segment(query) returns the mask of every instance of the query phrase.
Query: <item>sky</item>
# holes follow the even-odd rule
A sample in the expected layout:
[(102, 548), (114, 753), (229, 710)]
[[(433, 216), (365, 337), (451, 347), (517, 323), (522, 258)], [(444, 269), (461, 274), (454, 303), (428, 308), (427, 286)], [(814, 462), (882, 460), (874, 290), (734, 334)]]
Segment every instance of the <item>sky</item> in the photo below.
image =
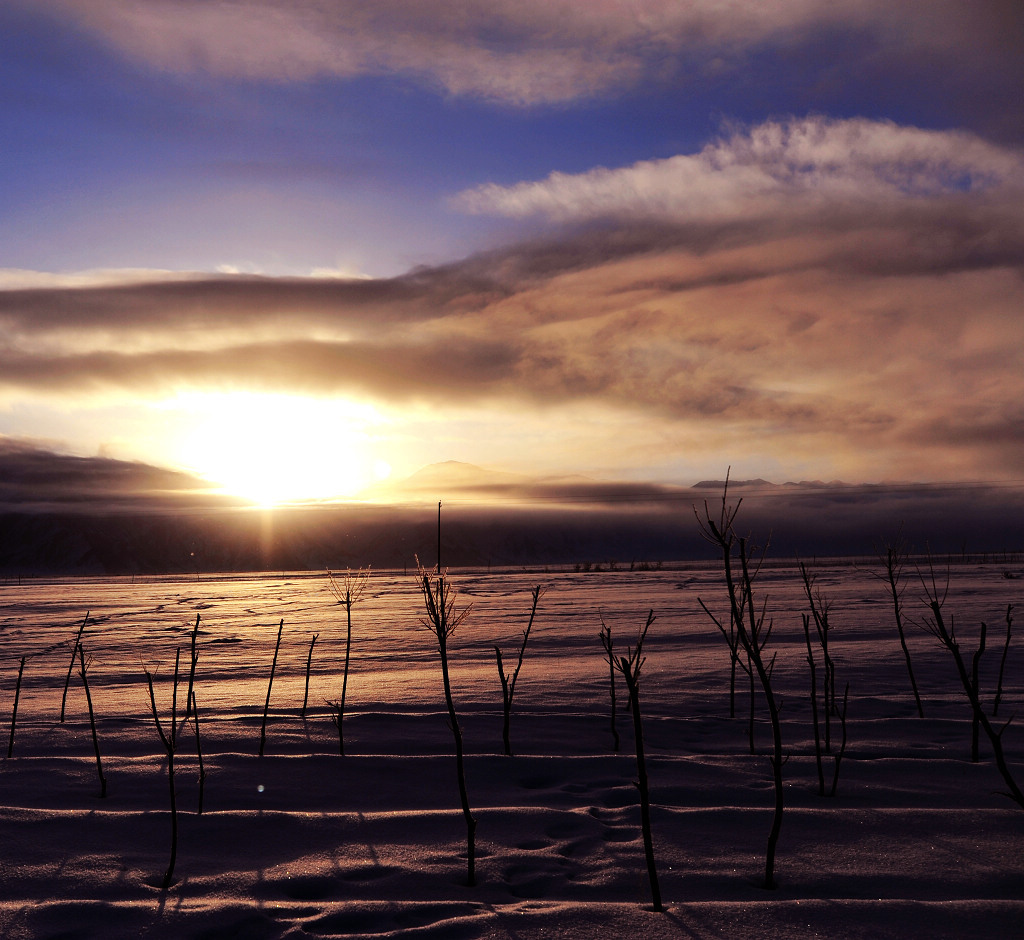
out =
[(731, 474), (741, 480), (1016, 484), (1024, 475), (1024, 7), (1011, 2), (910, 1), (453, 0), (0, 0), (0, 449), (103, 461), (114, 458), (197, 475), (231, 494), (262, 500), (387, 497), (388, 486), (433, 463), (455, 461), (532, 479), (686, 485)]

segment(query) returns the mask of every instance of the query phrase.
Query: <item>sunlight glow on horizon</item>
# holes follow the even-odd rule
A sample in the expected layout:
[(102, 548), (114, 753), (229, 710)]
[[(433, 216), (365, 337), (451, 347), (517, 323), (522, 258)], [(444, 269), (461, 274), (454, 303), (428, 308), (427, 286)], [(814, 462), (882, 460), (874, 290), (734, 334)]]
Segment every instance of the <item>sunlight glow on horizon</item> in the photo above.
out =
[(190, 413), (192, 426), (179, 445), (181, 463), (230, 494), (268, 506), (294, 501), (353, 498), (369, 486), (390, 477), (391, 465), (374, 455), (370, 428), (382, 420), (373, 408), (351, 402), (262, 393), (184, 393), (162, 407)]

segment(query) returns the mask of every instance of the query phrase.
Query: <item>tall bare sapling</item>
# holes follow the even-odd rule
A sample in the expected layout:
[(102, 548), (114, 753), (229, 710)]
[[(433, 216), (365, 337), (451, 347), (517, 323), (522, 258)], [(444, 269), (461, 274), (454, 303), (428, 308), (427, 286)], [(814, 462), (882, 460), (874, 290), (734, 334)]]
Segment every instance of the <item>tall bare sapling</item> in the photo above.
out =
[(969, 673), (962, 654), (957, 636), (954, 617), (950, 617), (947, 625), (944, 607), (948, 596), (949, 582), (948, 571), (944, 584), (940, 583), (930, 559), (927, 574), (919, 571), (919, 575), (924, 591), (926, 603), (930, 612), (923, 623), (926, 628), (952, 656), (961, 685), (970, 702), (973, 716), (990, 742), (997, 768), (1007, 787), (1006, 795), (1020, 807), (1024, 809), (1024, 793), (1016, 782), (1006, 760), (1002, 741), (1002, 737), (1012, 718), (997, 729), (992, 723), (985, 712), (980, 699), (979, 689)]
[(829, 618), (831, 604), (816, 586), (814, 576), (810, 574), (805, 564), (801, 562), (799, 566), (805, 593), (813, 619), (823, 659), (822, 691), (824, 720), (824, 751), (831, 754), (831, 717), (838, 714), (835, 690), (835, 666), (831, 655), (829, 642), (831, 629)]
[(338, 603), (344, 606), (346, 613), (346, 637), (342, 687), (339, 699), (330, 703), (333, 711), (339, 737), (339, 753), (344, 756), (344, 739), (343, 726), (346, 703), (347, 688), (350, 670), (352, 639), (352, 607), (359, 600), (366, 588), (370, 574), (370, 568), (364, 570), (360, 568), (357, 572), (347, 571), (344, 576), (338, 577), (328, 570), (328, 586)]
[(907, 555), (907, 548), (901, 537), (897, 537), (895, 542), (886, 544), (882, 560), (885, 570), (884, 578), (887, 583), (892, 601), (895, 621), (919, 718), (924, 718), (923, 706), (912, 664), (911, 656), (905, 635), (902, 597), (904, 592), (903, 571)]
[(447, 640), (469, 614), (471, 608), (467, 607), (460, 611), (455, 610), (456, 594), (445, 574), (437, 574), (434, 578), (421, 567), (419, 571), (420, 584), (426, 611), (425, 625), (435, 637), (439, 652), (445, 700), (454, 741), (458, 784), (463, 814), (467, 832), (468, 886), (475, 886), (475, 839), (476, 821), (470, 809), (465, 777), (462, 733), (455, 708), (450, 684)]
[[(737, 666), (748, 678), (748, 713), (747, 728), (748, 748), (751, 754), (756, 754), (755, 734), (756, 694), (757, 682), (756, 673), (749, 653), (744, 649), (737, 625), (743, 626), (748, 596), (740, 589), (741, 585), (732, 575), (731, 571), (726, 571), (726, 586), (729, 604), (729, 619), (727, 628), (724, 617), (715, 615), (699, 596), (698, 603), (723, 636), (730, 652), (730, 718), (735, 717), (735, 678)], [(770, 636), (771, 625), (770, 621), (767, 629), (755, 639), (759, 650), (763, 650)], [(723, 495), (723, 508), (729, 480), (727, 472)], [(763, 620), (764, 613), (762, 609), (761, 616)]]
[[(801, 614), (807, 652), (807, 661), (809, 665), (810, 683), (809, 691), (812, 715), (816, 763), (819, 796), (824, 796), (826, 792), (823, 766), (821, 726), (818, 699), (817, 673), (814, 650), (812, 643), (810, 627), (811, 615)], [(847, 716), (849, 685), (847, 682), (844, 692), (842, 707), (837, 709), (841, 730), (841, 740), (839, 750), (834, 756), (832, 782), (828, 795), (833, 798), (837, 791), (840, 768), (847, 745)]]
[(152, 677), (148, 669), (143, 667), (146, 676), (153, 718), (161, 741), (168, 758), (168, 774), (171, 826), (171, 842), (169, 863), (162, 880), (161, 889), (166, 890), (171, 884), (176, 861), (178, 837), (178, 828), (175, 777), (175, 757), (178, 726), (177, 719), (177, 704), (179, 677), (180, 647), (176, 651), (172, 698), (172, 709), (168, 729), (165, 730), (158, 714)]
[(498, 672), (502, 687), (503, 703), (503, 743), (505, 755), (512, 756), (510, 741), (510, 717), (516, 685), (523, 662), (525, 650), (532, 629), (539, 600), (542, 594), (542, 587), (538, 585), (532, 589), (532, 603), (528, 623), (522, 634), (522, 643), (519, 650), (517, 665), (511, 674), (506, 674), (503, 667), (502, 654), (499, 645), (494, 646), (496, 656)]
[(740, 643), (756, 674), (768, 708), (773, 744), (770, 760), (775, 798), (775, 807), (767, 844), (764, 888), (775, 889), (775, 856), (781, 828), (784, 806), (782, 767), (784, 761), (779, 703), (771, 685), (775, 656), (766, 661), (764, 654), (764, 642), (771, 629), (771, 621), (767, 619), (766, 601), (758, 611), (753, 598), (753, 578), (757, 568), (752, 563), (748, 539), (736, 535), (735, 523), (742, 499), (732, 506), (727, 503), (728, 477), (723, 490), (720, 510), (716, 519), (705, 501), (703, 515), (694, 507), (699, 529), (704, 538), (717, 548), (721, 555), (730, 605)]
[(656, 618), (651, 609), (642, 629), (639, 631), (635, 647), (628, 648), (625, 655), (615, 656), (609, 643), (605, 646), (607, 658), (611, 666), (623, 676), (629, 695), (629, 707), (632, 715), (638, 776), (637, 785), (640, 802), (642, 831), (647, 869), (650, 883), (654, 910), (658, 912), (664, 911), (661, 896), (654, 853), (650, 811), (649, 786), (647, 773), (639, 696), (640, 674), (645, 661), (643, 646), (648, 630)]

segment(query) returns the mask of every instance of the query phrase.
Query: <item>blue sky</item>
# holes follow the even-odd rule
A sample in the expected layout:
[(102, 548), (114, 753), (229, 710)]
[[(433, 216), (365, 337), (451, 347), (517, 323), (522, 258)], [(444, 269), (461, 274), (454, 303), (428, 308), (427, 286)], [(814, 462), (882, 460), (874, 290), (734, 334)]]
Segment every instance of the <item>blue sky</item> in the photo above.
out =
[[(127, 458), (195, 471), (229, 487), (265, 495), (350, 495), (361, 486), (451, 458), (525, 474), (687, 483), (734, 468), (767, 479), (1022, 480), (1021, 272), (1024, 267), (1024, 15), (1018, 3), (872, 2), (842, 5), (806, 0), (767, 3), (589, 2), (249, 2), (134, 0), (0, 2), (0, 375), (0, 434), (59, 452)], [(277, 441), (290, 454), (262, 480), (240, 479)], [(314, 482), (295, 465), (321, 467)]]

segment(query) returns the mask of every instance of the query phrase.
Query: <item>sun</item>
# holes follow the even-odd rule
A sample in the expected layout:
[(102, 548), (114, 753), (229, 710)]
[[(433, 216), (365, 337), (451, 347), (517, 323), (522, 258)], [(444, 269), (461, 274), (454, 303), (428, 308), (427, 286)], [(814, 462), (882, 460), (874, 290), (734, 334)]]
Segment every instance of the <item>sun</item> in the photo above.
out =
[(389, 475), (391, 467), (374, 456), (370, 428), (380, 420), (373, 408), (343, 401), (257, 393), (199, 394), (179, 397), (175, 404), (193, 413), (180, 447), (180, 462), (228, 493), (267, 506), (296, 501), (350, 498)]

